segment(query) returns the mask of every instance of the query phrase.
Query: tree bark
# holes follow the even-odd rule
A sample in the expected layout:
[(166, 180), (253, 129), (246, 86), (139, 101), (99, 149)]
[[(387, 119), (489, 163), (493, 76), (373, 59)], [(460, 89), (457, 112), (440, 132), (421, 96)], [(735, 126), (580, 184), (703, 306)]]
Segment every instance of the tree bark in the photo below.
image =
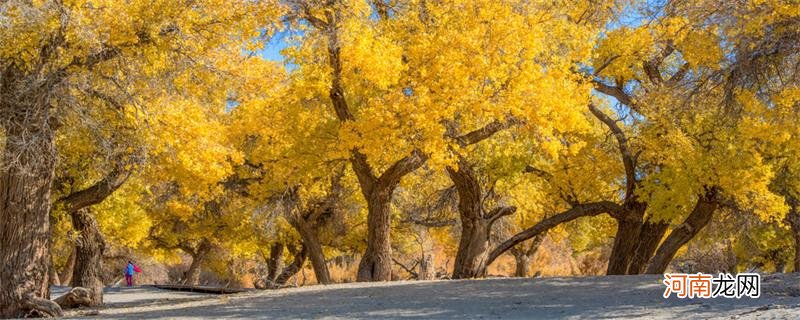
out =
[(322, 247), (317, 234), (316, 228), (312, 225), (315, 222), (308, 222), (301, 219), (292, 219), (292, 224), (300, 235), (305, 249), (310, 260), (318, 283), (321, 284), (331, 284), (331, 279)]
[[(50, 221), (49, 216), (51, 204), (50, 193), (55, 167), (55, 156), (54, 137), (49, 121), (49, 103), (43, 107), (24, 110), (30, 106), (3, 106), (3, 108), (17, 108), (15, 114), (3, 114), (0, 119), (5, 130), (6, 144), (0, 164), (0, 242), (0, 297), (0, 317), (21, 317), (29, 315), (60, 316), (62, 312), (60, 307), (49, 299), (50, 235)], [(20, 120), (16, 117), (28, 117)]]
[(96, 221), (90, 212), (88, 207), (71, 213), (72, 222), (79, 234), (75, 241), (76, 253), (74, 272), (72, 278), (72, 287), (84, 287), (89, 290), (91, 294), (91, 299), (90, 306), (101, 306), (103, 303), (103, 289), (104, 285), (101, 279), (102, 267), (102, 258), (106, 244), (101, 234)]
[(49, 277), (50, 285), (53, 286), (60, 286), (60, 280), (56, 271), (55, 267), (51, 264), (49, 268)]
[(491, 226), (497, 218), (514, 213), (517, 208), (511, 207), (498, 207), (488, 213), (484, 211), (482, 201), (482, 192), (479, 181), (465, 160), (460, 160), (458, 170), (448, 167), (447, 171), (457, 190), (459, 199), (458, 208), (461, 225), (461, 234), (452, 277), (457, 279), (485, 277), (490, 247)]
[(273, 284), (279, 275), (283, 268), (283, 257), (285, 245), (280, 241), (273, 244), (270, 249), (270, 254), (269, 258), (267, 262), (268, 272), (267, 278), (268, 282)]
[(467, 218), (461, 220), (462, 229), (452, 277), (455, 279), (461, 279), (483, 277), (486, 275), (486, 264), (488, 256), (490, 235), (488, 224), (480, 218), (474, 219)]
[(607, 271), (607, 275), (623, 275), (627, 274), (642, 227), (642, 221), (646, 205), (637, 202), (633, 202), (625, 207), (623, 213), (617, 220), (618, 224), (617, 231), (609, 260)]
[(644, 272), (647, 264), (653, 256), (669, 226), (669, 224), (665, 222), (655, 222), (647, 221), (642, 226), (638, 241), (634, 250), (634, 255), (629, 266), (627, 274), (640, 274)]
[(301, 245), (299, 252), (295, 249), (290, 248), (290, 252), (294, 253), (294, 257), (292, 263), (285, 268), (277, 278), (275, 282), (276, 286), (281, 286), (285, 285), (288, 281), (290, 279), (300, 271), (305, 263), (307, 256), (307, 251), (305, 246)]
[(515, 270), (514, 277), (529, 277), (530, 264), (532, 259), (538, 250), (546, 235), (546, 233), (542, 233), (533, 238), (530, 243), (526, 248), (524, 245), (520, 244), (515, 247), (511, 251), (515, 259)]
[(391, 220), (390, 203), (391, 191), (386, 190), (372, 192), (368, 200), (368, 227), (367, 248), (359, 264), (357, 278), (358, 281), (390, 281), (392, 272), (391, 267), (391, 240), (390, 236)]
[(211, 245), (208, 241), (204, 239), (199, 243), (197, 248), (189, 253), (192, 258), (190, 266), (184, 274), (184, 284), (196, 286), (200, 284), (200, 277), (203, 265), (211, 249)]
[(678, 250), (695, 236), (701, 230), (709, 223), (718, 206), (717, 195), (717, 188), (710, 188), (701, 196), (692, 211), (683, 223), (672, 231), (667, 237), (658, 249), (647, 268), (645, 273), (652, 274), (661, 274), (665, 272), (667, 267), (674, 257)]
[(515, 268), (514, 277), (527, 277), (529, 273), (530, 265), (531, 261), (531, 257), (524, 254), (514, 254), (515, 262)]
[(60, 279), (60, 283), (65, 284), (63, 285), (68, 286), (71, 284), (74, 271), (74, 267), (76, 262), (76, 250), (74, 247), (68, 258), (66, 264), (62, 270), (59, 277)]

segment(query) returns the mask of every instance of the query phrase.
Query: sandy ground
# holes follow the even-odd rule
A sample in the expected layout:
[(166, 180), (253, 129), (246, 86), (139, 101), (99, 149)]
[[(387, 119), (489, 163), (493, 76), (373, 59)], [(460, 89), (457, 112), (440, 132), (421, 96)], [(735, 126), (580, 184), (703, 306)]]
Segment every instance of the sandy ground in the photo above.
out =
[[(87, 310), (70, 311), (67, 316), (106, 319), (288, 319), (374, 319), (378, 318), (473, 319), (762, 319), (800, 319), (800, 274), (763, 276), (761, 298), (681, 300), (673, 297), (664, 300), (661, 276), (606, 276), (602, 277), (525, 279), (521, 278), (451, 281), (404, 281), (385, 283), (356, 283), (250, 292), (231, 295), (212, 295), (169, 291), (146, 287), (108, 289), (105, 296), (106, 307), (97, 311)], [(54, 291), (54, 296), (66, 289), (60, 288)]]

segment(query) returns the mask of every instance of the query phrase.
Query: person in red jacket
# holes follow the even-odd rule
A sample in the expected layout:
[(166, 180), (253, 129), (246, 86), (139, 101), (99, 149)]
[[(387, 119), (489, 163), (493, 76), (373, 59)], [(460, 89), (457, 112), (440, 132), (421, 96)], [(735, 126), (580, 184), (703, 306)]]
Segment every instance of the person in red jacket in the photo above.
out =
[(135, 273), (139, 273), (142, 270), (131, 261), (129, 260), (124, 271), (126, 282), (128, 287), (134, 286), (133, 285), (133, 277)]

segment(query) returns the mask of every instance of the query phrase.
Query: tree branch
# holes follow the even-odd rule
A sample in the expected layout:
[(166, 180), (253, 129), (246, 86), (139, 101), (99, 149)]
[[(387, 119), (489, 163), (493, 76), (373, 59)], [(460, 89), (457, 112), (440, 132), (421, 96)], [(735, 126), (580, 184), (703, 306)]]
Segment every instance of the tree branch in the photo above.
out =
[(581, 217), (593, 216), (605, 213), (609, 213), (615, 215), (623, 209), (615, 203), (608, 201), (601, 201), (584, 204), (579, 204), (565, 211), (547, 218), (541, 221), (535, 225), (515, 235), (497, 246), (490, 253), (486, 265), (488, 266), (501, 255), (511, 248), (522, 242), (526, 241), (563, 223), (571, 221)]
[(589, 104), (589, 108), (592, 114), (608, 127), (615, 137), (618, 143), (618, 147), (621, 154), (624, 166), (626, 178), (626, 198), (632, 197), (637, 182), (635, 174), (635, 156), (631, 151), (628, 144), (628, 140), (621, 128), (616, 123), (616, 122), (600, 110), (593, 104)]
[(396, 186), (404, 176), (420, 167), (427, 160), (427, 156), (422, 153), (419, 149), (415, 149), (411, 154), (397, 161), (382, 174), (378, 179), (378, 184), (382, 186)]
[(486, 125), (481, 128), (475, 130), (460, 136), (452, 137), (451, 138), (455, 139), (458, 144), (463, 147), (477, 143), (489, 138), (498, 132), (509, 128), (518, 123), (517, 119), (510, 117), (504, 122), (495, 120)]
[(126, 180), (130, 177), (131, 171), (124, 169), (118, 168), (113, 170), (105, 177), (88, 188), (72, 193), (58, 200), (68, 212), (74, 212), (87, 207), (101, 202), (123, 185)]
[(510, 215), (516, 212), (517, 208), (514, 206), (500, 206), (502, 207), (497, 207), (492, 210), (487, 214), (486, 218), (491, 226), (497, 219), (498, 219), (504, 216)]
[(621, 103), (626, 105), (630, 107), (631, 109), (638, 110), (638, 106), (635, 105), (632, 98), (628, 94), (624, 92), (623, 88), (619, 86), (612, 86), (605, 83), (597, 79), (593, 79), (591, 80), (594, 85), (595, 90), (615, 98)]

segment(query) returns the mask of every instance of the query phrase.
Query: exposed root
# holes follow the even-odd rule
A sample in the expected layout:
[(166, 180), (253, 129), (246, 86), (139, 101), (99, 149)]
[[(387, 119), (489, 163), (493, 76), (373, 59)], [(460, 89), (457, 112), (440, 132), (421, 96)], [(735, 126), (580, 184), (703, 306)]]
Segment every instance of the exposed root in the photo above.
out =
[(41, 298), (36, 297), (31, 293), (26, 296), (22, 303), (24, 309), (28, 310), (24, 317), (58, 317), (63, 316), (63, 312), (61, 307), (56, 302)]
[(79, 287), (75, 287), (65, 294), (59, 297), (54, 300), (61, 308), (66, 309), (71, 309), (86, 306), (90, 306), (92, 302), (92, 296), (91, 291), (85, 288)]

